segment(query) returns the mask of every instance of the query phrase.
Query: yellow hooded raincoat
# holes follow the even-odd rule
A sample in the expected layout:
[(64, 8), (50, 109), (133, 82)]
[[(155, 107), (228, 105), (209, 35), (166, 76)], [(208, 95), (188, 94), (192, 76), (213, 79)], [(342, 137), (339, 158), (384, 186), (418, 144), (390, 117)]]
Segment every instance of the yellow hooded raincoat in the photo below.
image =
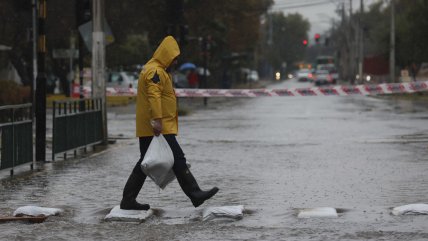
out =
[(136, 110), (136, 137), (153, 136), (154, 134), (153, 129), (150, 123), (150, 120), (160, 118), (162, 119), (162, 134), (178, 134), (178, 117), (176, 99), (171, 76), (166, 70), (175, 58), (179, 56), (180, 52), (179, 46), (174, 38), (168, 35), (161, 43), (153, 55), (152, 59), (147, 62), (140, 74), (138, 82), (138, 86)]

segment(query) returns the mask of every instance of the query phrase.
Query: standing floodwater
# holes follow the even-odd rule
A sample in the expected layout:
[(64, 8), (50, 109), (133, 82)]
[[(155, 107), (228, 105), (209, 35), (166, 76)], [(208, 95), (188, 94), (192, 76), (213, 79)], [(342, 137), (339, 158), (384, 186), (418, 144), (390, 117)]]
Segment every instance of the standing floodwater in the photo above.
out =
[[(193, 172), (202, 189), (217, 185), (221, 192), (196, 210), (175, 181), (160, 192), (152, 181), (147, 181), (137, 200), (150, 204), (155, 210), (155, 216), (141, 224), (104, 222), (103, 218), (112, 207), (119, 204), (126, 179), (139, 154), (138, 143), (134, 135), (134, 109), (130, 107), (111, 109), (109, 113), (109, 133), (120, 138), (105, 151), (84, 159), (63, 161), (47, 164), (39, 171), (0, 181), (0, 211), (2, 215), (11, 213), (20, 206), (33, 205), (64, 208), (65, 212), (60, 217), (50, 217), (42, 224), (0, 223), (0, 240), (428, 240), (428, 216), (392, 216), (389, 208), (411, 203), (427, 203), (428, 191), (428, 131), (427, 127), (428, 111), (425, 107), (407, 102), (394, 102), (382, 99), (356, 96), (352, 97), (271, 97), (248, 99), (211, 99), (206, 109), (201, 108), (189, 115), (181, 118), (178, 137)], [(201, 222), (201, 212), (205, 206), (244, 205), (247, 210), (242, 220), (231, 222), (218, 221)], [(315, 207), (333, 207), (339, 210), (339, 218), (315, 219), (297, 219), (297, 210)], [(300, 83), (288, 82), (272, 88), (296, 86)], [(201, 99), (194, 99), (198, 104), (202, 104)], [(189, 104), (187, 99), (180, 104)]]

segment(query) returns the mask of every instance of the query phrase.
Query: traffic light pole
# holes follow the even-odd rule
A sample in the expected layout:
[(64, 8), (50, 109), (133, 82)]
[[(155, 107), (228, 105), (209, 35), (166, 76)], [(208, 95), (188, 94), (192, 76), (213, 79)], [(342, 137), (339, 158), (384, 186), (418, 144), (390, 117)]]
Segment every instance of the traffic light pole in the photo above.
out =
[[(79, 85), (79, 98), (83, 100), (83, 55), (82, 51), (83, 47), (83, 43), (82, 39), (81, 34), (78, 33), (77, 41), (78, 43), (78, 65)], [(82, 0), (78, 0), (74, 3), (76, 3), (75, 7), (76, 25), (76, 29), (83, 23), (82, 19), (83, 19), (82, 13), (83, 11), (83, 7)], [(82, 111), (82, 104), (80, 104), (80, 108)]]
[(37, 67), (36, 90), (36, 161), (46, 161), (46, 80), (45, 66), (46, 44), (45, 26), (46, 14), (46, 0), (39, 0), (38, 24), (39, 32), (38, 37), (37, 60)]
[(359, 29), (359, 52), (358, 57), (359, 55), (358, 67), (359, 83), (362, 84), (364, 80), (363, 77), (363, 72), (364, 52), (364, 30), (362, 18), (364, 13), (364, 0), (360, 0), (360, 10)]
[[(172, 35), (181, 45), (180, 36), (180, 35), (177, 30), (177, 26), (181, 26), (183, 23), (183, 19), (184, 7), (183, 9), (184, 0), (166, 0), (167, 6), (167, 13), (168, 11), (167, 17), (168, 27), (166, 31), (167, 36), (168, 35)], [(180, 28), (179, 31), (183, 31)]]
[[(209, 36), (203, 38), (203, 69), (203, 82), (202, 80), (203, 86), (202, 86), (205, 90), (207, 87), (207, 77), (208, 63), (209, 57), (210, 45), (211, 37)], [(207, 106), (208, 102), (208, 98), (206, 97), (205, 96), (203, 100), (204, 102), (204, 106)]]
[(31, 86), (32, 90), (31, 92), (32, 94), (32, 100), (33, 106), (35, 105), (36, 101), (35, 96), (37, 72), (38, 69), (37, 64), (37, 45), (38, 47), (37, 40), (37, 14), (38, 16), (37, 0), (32, 0), (32, 27), (33, 57), (33, 70), (32, 81), (33, 81)]
[(390, 68), (390, 82), (395, 82), (395, 0), (391, 0), (391, 21), (390, 26), (391, 24), (390, 31), (390, 55), (389, 59), (390, 63), (389, 62)]
[(105, 77), (105, 46), (103, 25), (104, 15), (104, 0), (93, 0), (93, 15), (93, 22), (92, 45), (92, 93), (93, 97), (100, 98), (102, 99), (102, 106), (103, 134), (103, 142), (106, 146), (108, 138), (107, 125), (106, 100)]
[[(76, 24), (76, 28), (77, 28), (83, 24), (90, 20), (90, 13), (86, 11), (90, 11), (89, 1), (87, 0), (77, 0), (76, 3), (75, 8)], [(84, 61), (84, 41), (81, 35), (82, 34), (78, 34), (78, 61), (79, 84), (79, 98), (82, 99), (84, 98), (83, 80), (84, 78), (83, 74), (84, 66), (83, 59)], [(84, 103), (82, 100), (79, 105), (80, 111), (84, 111), (85, 107)]]

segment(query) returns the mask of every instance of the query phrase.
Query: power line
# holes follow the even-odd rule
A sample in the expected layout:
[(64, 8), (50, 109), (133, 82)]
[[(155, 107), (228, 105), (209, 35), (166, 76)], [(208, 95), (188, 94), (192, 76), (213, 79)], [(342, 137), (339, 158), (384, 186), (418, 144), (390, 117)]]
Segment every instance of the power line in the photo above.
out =
[(274, 9), (277, 10), (291, 9), (307, 7), (317, 6), (318, 5), (330, 4), (332, 3), (328, 0), (329, 1), (322, 1), (314, 3), (308, 3), (295, 5), (283, 6), (275, 6)]
[[(349, 4), (348, 0), (318, 0), (318, 2), (313, 2), (316, 0), (282, 0), (284, 1), (279, 0), (275, 0), (275, 4), (272, 7), (272, 9), (277, 10), (292, 9), (297, 8), (312, 7), (314, 6), (327, 4), (329, 3), (337, 5), (343, 3), (344, 1), (346, 9), (347, 8), (349, 8)], [(370, 6), (372, 4), (376, 2), (383, 1), (391, 1), (389, 0), (364, 0), (365, 3)], [(354, 7), (358, 8), (357, 7), (358, 5), (356, 0)]]
[(306, 3), (315, 2), (312, 0), (294, 0), (296, 1), (291, 0), (287, 0), (285, 1), (275, 1), (275, 5), (283, 5), (298, 4)]
[(279, 0), (275, 0), (275, 4), (289, 4), (304, 3), (314, 2), (314, 0), (282, 0), (284, 1)]
[(291, 1), (279, 3), (275, 3), (274, 6), (283, 7), (287, 6), (302, 5), (314, 3), (321, 2), (325, 2), (329, 0), (305, 0), (307, 1), (302, 0), (300, 1)]

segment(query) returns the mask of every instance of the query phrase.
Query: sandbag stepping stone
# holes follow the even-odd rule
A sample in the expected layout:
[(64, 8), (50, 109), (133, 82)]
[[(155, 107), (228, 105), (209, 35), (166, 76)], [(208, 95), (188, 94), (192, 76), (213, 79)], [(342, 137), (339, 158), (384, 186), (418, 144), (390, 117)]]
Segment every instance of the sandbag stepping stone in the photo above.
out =
[(400, 215), (428, 215), (428, 204), (410, 204), (401, 206), (398, 207), (394, 207), (392, 210), (392, 214), (397, 216)]
[(235, 206), (231, 206), (211, 207), (205, 208), (202, 213), (203, 219), (203, 221), (207, 221), (216, 219), (229, 220), (238, 220), (243, 218), (244, 206), (242, 205), (239, 205)]
[(53, 208), (34, 206), (22, 206), (24, 207), (20, 207), (14, 211), (13, 216), (17, 217), (20, 216), (54, 216), (59, 214), (63, 212), (63, 210), (58, 208)]
[(337, 210), (335, 208), (329, 207), (318, 207), (316, 208), (308, 208), (299, 210), (298, 216), (296, 217), (301, 218), (337, 218), (338, 216)]
[(112, 221), (133, 222), (143, 222), (153, 215), (153, 210), (151, 209), (147, 210), (126, 210), (120, 209), (120, 208), (119, 204), (111, 210), (109, 214), (108, 213), (104, 219), (104, 220), (108, 221)]

